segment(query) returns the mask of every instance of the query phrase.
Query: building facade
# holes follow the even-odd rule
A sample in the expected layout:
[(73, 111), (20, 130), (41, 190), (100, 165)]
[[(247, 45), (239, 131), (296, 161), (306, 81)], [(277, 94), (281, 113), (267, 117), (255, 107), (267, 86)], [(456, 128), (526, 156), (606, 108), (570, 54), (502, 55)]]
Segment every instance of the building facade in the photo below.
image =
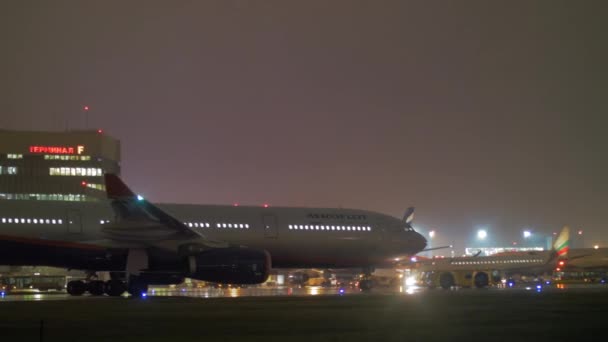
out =
[(0, 130), (0, 200), (40, 200), (63, 201), (95, 201), (105, 197), (104, 173), (120, 174), (120, 142), (98, 130), (55, 132), (18, 131)]

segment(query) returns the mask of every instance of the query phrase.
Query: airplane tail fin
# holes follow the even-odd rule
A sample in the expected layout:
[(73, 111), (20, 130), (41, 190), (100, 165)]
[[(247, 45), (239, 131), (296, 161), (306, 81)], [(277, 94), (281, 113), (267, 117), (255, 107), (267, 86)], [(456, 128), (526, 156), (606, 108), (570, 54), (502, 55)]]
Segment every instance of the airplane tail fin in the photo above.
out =
[(110, 199), (118, 199), (133, 198), (137, 196), (133, 192), (118, 176), (114, 174), (107, 173), (104, 175), (105, 179), (107, 197)]
[(570, 230), (568, 226), (564, 226), (560, 233), (555, 240), (553, 244), (553, 250), (558, 258), (567, 258), (570, 242)]

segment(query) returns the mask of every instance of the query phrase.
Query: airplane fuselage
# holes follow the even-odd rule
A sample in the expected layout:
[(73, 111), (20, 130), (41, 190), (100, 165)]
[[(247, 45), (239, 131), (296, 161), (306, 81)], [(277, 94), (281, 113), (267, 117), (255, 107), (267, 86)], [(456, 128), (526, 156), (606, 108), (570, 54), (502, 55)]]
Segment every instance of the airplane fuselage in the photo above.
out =
[[(273, 268), (317, 267), (322, 268), (346, 268), (390, 265), (394, 259), (415, 254), (425, 247), (426, 240), (415, 231), (404, 227), (403, 221), (390, 216), (370, 211), (349, 209), (271, 207), (162, 204), (160, 208), (183, 222), (189, 227), (209, 239), (225, 241), (233, 245), (240, 245), (266, 250), (271, 254)], [(91, 270), (124, 270), (129, 248), (147, 248), (142, 235), (138, 236), (139, 243), (130, 244), (123, 239), (113, 239), (108, 228), (117, 223), (110, 202), (3, 201), (0, 211), (0, 265), (42, 265)], [(151, 249), (150, 264), (158, 269), (172, 269), (179, 257), (170, 251), (156, 246)], [(157, 231), (150, 229), (144, 231), (152, 241)]]

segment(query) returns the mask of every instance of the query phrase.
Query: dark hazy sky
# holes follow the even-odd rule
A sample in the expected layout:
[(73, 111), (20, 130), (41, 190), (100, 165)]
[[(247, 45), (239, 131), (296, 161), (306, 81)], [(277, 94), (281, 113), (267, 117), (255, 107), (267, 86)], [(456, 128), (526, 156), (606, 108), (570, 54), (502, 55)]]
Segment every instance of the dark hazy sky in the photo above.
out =
[(470, 236), (476, 227), (486, 226), (492, 236), (517, 239), (523, 226), (549, 233), (566, 224), (585, 229), (586, 241), (608, 243), (606, 224), (608, 197), (608, 105), (608, 25), (605, 1), (218, 1), (5, 1), (0, 1), (0, 127), (12, 129), (54, 130), (83, 128), (84, 122), (80, 109), (85, 103), (92, 107), (90, 123), (123, 141), (123, 177), (137, 190), (152, 200), (166, 202), (271, 204), (297, 206), (338, 206), (371, 209), (400, 217), (407, 206), (416, 205), (418, 226), (437, 229), (439, 236)]

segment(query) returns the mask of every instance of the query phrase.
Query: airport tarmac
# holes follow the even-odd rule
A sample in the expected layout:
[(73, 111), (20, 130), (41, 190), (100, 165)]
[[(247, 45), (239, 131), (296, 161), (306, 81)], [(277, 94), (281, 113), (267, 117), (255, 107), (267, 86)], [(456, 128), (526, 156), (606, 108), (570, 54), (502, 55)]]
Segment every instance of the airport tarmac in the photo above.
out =
[[(147, 295), (149, 297), (181, 297), (204, 298), (239, 297), (262, 297), (285, 296), (312, 296), (335, 295), (356, 295), (362, 292), (356, 288), (345, 288), (310, 286), (302, 287), (272, 287), (218, 288), (209, 287), (199, 288), (193, 288), (151, 287)], [(84, 295), (81, 297), (73, 297), (64, 292), (48, 292), (28, 291), (11, 294), (0, 295), (0, 302), (5, 301), (34, 301), (57, 300), (72, 300), (80, 298), (97, 298), (89, 295)], [(400, 289), (378, 289), (378, 293), (391, 293), (398, 292)]]
[[(262, 286), (223, 288), (205, 287), (201, 288), (171, 287), (151, 287), (146, 296), (151, 297), (189, 297), (193, 298), (252, 297), (297, 296), (367, 295), (357, 288), (350, 287), (292, 286), (282, 286), (266, 287)], [(457, 289), (452, 291), (544, 291), (595, 291), (608, 290), (608, 285), (602, 284), (591, 284), (545, 285), (540, 288), (533, 284), (524, 285), (513, 288), (493, 288), (480, 290), (474, 289)], [(62, 291), (41, 292), (34, 290), (13, 293), (0, 293), (0, 302), (21, 301), (72, 300), (86, 298), (90, 299), (99, 298), (85, 294), (80, 297), (73, 297)], [(372, 293), (378, 295), (415, 295), (430, 291), (444, 291), (442, 290), (430, 290), (426, 288), (417, 286), (401, 286), (393, 288), (378, 287), (374, 289)], [(125, 294), (125, 298), (129, 296)]]
[(608, 287), (593, 287), (550, 288), (538, 290), (532, 288), (442, 291), (444, 290), (422, 290), (412, 293), (367, 293), (355, 292), (342, 294), (326, 292), (314, 295), (245, 296), (233, 299), (228, 292), (223, 297), (209, 298), (202, 296), (153, 296), (135, 299), (100, 297), (69, 297), (62, 295), (43, 295), (39, 300), (13, 301), (7, 296), (0, 301), (0, 330), (3, 340), (39, 341), (41, 330), (44, 341), (276, 341), (402, 341), (406, 340), (451, 341), (486, 339), (496, 341), (601, 340), (605, 330), (605, 319), (608, 315)]

